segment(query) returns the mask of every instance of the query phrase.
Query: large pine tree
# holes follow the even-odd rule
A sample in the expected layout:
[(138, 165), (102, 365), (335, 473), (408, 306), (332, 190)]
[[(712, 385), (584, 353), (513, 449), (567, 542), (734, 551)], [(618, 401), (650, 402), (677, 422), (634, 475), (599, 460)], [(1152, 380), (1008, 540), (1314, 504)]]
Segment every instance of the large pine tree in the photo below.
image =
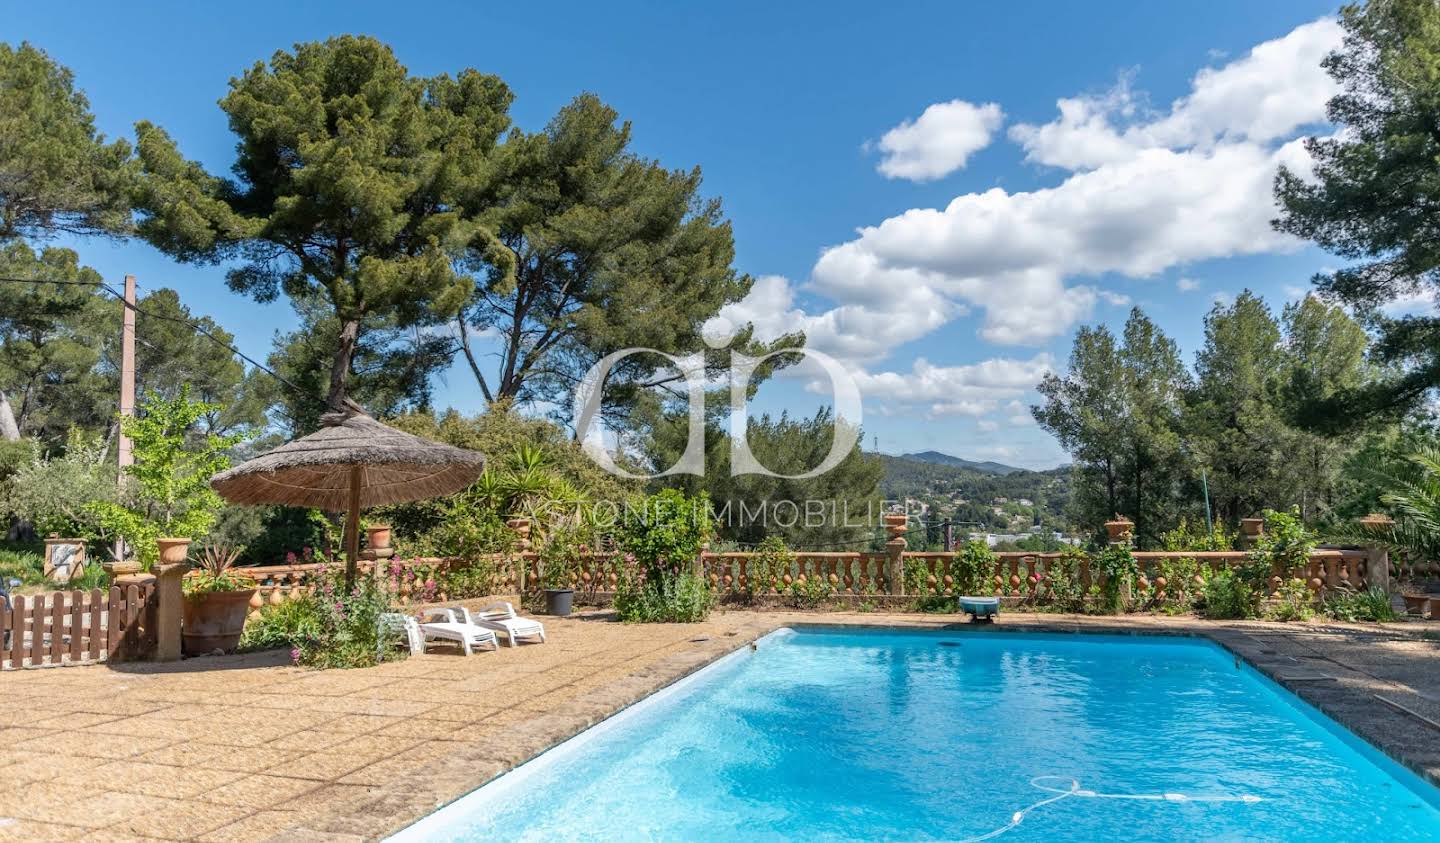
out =
[(1384, 313), (1387, 305), (1408, 300), (1434, 302), (1440, 295), (1440, 5), (1431, 0), (1374, 0), (1342, 9), (1345, 43), (1323, 63), (1343, 89), (1328, 105), (1328, 116), (1341, 130), (1306, 142), (1314, 163), (1313, 178), (1282, 168), (1277, 178), (1276, 193), (1282, 212), (1276, 228), (1311, 240), (1354, 264), (1315, 278), (1317, 285), (1370, 319), (1380, 334), (1374, 350), (1380, 361), (1396, 365), (1400, 373), (1369, 386), (1342, 390), (1327, 399), (1310, 402), (1306, 424), (1329, 429), (1351, 428), (1379, 412), (1398, 414), (1415, 407), (1440, 381), (1440, 318), (1433, 313), (1398, 317)]
[(143, 173), (137, 203), (143, 215), (139, 230), (153, 245), (182, 260), (203, 263), (241, 261), (227, 276), (231, 288), (265, 302), (284, 294), (300, 301), (320, 296), (332, 309), (337, 328), (325, 398), (332, 407), (343, 403), (362, 329), (378, 320), (418, 326), (456, 313), (474, 286), (452, 263), (452, 256), (469, 248), (490, 254), (503, 276), (511, 270), (480, 215), (490, 187), (493, 148), (508, 125), (509, 89), (498, 78), (473, 71), (423, 78), (410, 75), (387, 46), (369, 37), (343, 36), (282, 51), (231, 80), (229, 93), (219, 102), (238, 141), (233, 180), (209, 175), (199, 164), (185, 160), (164, 130), (145, 122), (136, 126)]

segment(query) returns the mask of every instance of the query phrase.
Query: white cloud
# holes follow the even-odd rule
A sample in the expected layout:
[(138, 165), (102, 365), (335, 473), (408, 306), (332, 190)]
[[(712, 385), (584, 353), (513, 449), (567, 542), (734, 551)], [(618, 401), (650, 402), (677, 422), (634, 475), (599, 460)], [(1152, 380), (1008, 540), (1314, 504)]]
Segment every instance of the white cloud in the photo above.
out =
[(1225, 307), (1229, 307), (1234, 301), (1234, 295), (1226, 291), (1217, 291), (1211, 295), (1211, 301), (1215, 304)]
[(1157, 148), (1210, 148), (1225, 142), (1267, 143), (1286, 137), (1301, 127), (1325, 120), (1325, 102), (1339, 90), (1319, 62), (1340, 43), (1343, 33), (1335, 19), (1325, 18), (1299, 27), (1283, 37), (1257, 45), (1248, 55), (1219, 68), (1204, 68), (1193, 79), (1190, 93), (1172, 103), (1167, 114), (1148, 114), (1126, 77), (1105, 95), (1064, 98), (1057, 102), (1060, 118), (1042, 126), (1019, 124), (1010, 129), (1010, 136), (1025, 148), (1028, 160), (1072, 170), (1090, 169), (1127, 160), (1141, 150)]
[[(1188, 93), (1161, 110), (1151, 109), (1128, 75), (1105, 95), (1063, 98), (1051, 123), (1012, 127), (1009, 135), (1031, 162), (1062, 169), (1047, 186), (1017, 193), (998, 188), (957, 196), (943, 206), (907, 210), (859, 229), (851, 239), (824, 248), (805, 282), (763, 276), (745, 301), (726, 307), (721, 315), (737, 323), (753, 322), (761, 339), (803, 329), (812, 347), (839, 357), (857, 370), (863, 396), (875, 412), (975, 418), (977, 429), (990, 433), (1034, 425), (1023, 399), (1054, 362), (1049, 355), (1002, 357), (968, 365), (936, 366), (921, 358), (877, 373), (866, 370), (912, 343), (968, 312), (977, 315), (979, 337), (997, 344), (1040, 344), (1065, 333), (1102, 303), (1123, 307), (1130, 296), (1105, 288), (1104, 275), (1144, 280), (1205, 260), (1292, 251), (1301, 244), (1272, 230), (1274, 174), (1282, 163), (1304, 174), (1311, 165), (1298, 134), (1323, 119), (1325, 103), (1335, 90), (1318, 61), (1340, 42), (1336, 22), (1323, 18), (1261, 45), (1231, 62), (1195, 73)], [(952, 101), (931, 106), (921, 116), (890, 131), (877, 144), (880, 171), (893, 178), (934, 179), (957, 170), (1000, 129), (1005, 118), (999, 106)], [(1173, 282), (1182, 293), (1204, 289), (1200, 280), (1184, 276)], [(829, 304), (816, 308), (800, 301), (801, 291)], [(1033, 428), (1016, 439), (1039, 435)]]
[(908, 120), (886, 132), (875, 145), (883, 155), (877, 169), (887, 177), (921, 181), (939, 179), (964, 167), (970, 155), (988, 145), (993, 135), (1001, 126), (1004, 116), (1000, 106), (994, 103), (978, 105), (957, 99), (931, 105), (914, 121)]
[(846, 361), (862, 362), (883, 357), (895, 347), (928, 334), (966, 310), (963, 306), (947, 299), (925, 285), (904, 286), (888, 296), (846, 304), (815, 314), (807, 313), (795, 304), (795, 286), (785, 277), (772, 275), (758, 277), (748, 295), (740, 301), (726, 306), (704, 327), (709, 332), (729, 325), (738, 327), (750, 322), (755, 326), (757, 338), (765, 342), (796, 330), (806, 333), (807, 346)]
[(1407, 316), (1426, 316), (1435, 315), (1440, 309), (1437, 305), (1437, 294), (1432, 290), (1421, 290), (1391, 300), (1381, 307), (1382, 313), (1391, 318), (1397, 318)]
[(915, 208), (859, 230), (856, 238), (825, 250), (812, 272), (812, 289), (839, 302), (875, 307), (897, 295), (910, 299), (923, 295), (984, 312), (980, 337), (999, 344), (1037, 344), (1060, 334), (1091, 314), (1098, 298), (1117, 304), (1125, 297), (1070, 280), (1114, 273), (1135, 278), (1150, 277), (1175, 266), (1208, 259), (1295, 250), (1299, 242), (1272, 229), (1274, 174), (1281, 163), (1304, 170), (1310, 162), (1299, 139), (1287, 136), (1323, 117), (1325, 102), (1334, 89), (1317, 62), (1340, 41), (1338, 25), (1326, 18), (1303, 26), (1222, 67), (1203, 70), (1194, 77), (1191, 91), (1162, 115), (1147, 115), (1126, 83), (1103, 97), (1060, 100), (1060, 118), (1043, 126), (1018, 126), (1010, 133), (1033, 160), (1074, 171), (1055, 186), (1015, 194), (998, 188), (958, 196), (943, 208)]
[(984, 459), (993, 459), (998, 460), (1015, 458), (1020, 455), (1019, 449), (1012, 445), (988, 445), (968, 448), (968, 453), (973, 457)]
[(961, 415), (979, 417), (996, 411), (1004, 400), (1013, 400), (1033, 388), (1043, 376), (1055, 368), (1052, 355), (1041, 353), (1028, 360), (997, 358), (971, 364), (952, 366), (935, 366), (923, 357), (915, 359), (909, 372), (857, 372), (856, 379), (863, 399), (883, 403), (915, 406), (928, 404), (931, 415)]
[(1008, 414), (1007, 421), (1011, 427), (1021, 427), (1030, 426), (1035, 424), (1034, 418), (1030, 411), (1029, 406), (1018, 400), (1011, 400), (1006, 407)]

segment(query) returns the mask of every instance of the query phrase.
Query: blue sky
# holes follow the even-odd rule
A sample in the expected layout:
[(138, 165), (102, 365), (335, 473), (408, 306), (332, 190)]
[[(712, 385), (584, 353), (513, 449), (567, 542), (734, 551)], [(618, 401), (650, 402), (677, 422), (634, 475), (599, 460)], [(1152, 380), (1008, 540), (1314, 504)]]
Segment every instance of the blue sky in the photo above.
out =
[[(1025, 419), (1038, 373), (1062, 366), (1077, 325), (1122, 322), (1131, 303), (1143, 306), (1192, 358), (1211, 302), (1250, 286), (1279, 307), (1333, 258), (1270, 232), (1268, 184), (1278, 160), (1304, 166), (1295, 139), (1318, 130), (1329, 83), (1313, 64), (1337, 39), (1331, 2), (1105, 3), (618, 3), (530, 4), (436, 3), (54, 4), (0, 3), (0, 40), (33, 42), (73, 69), (107, 135), (129, 137), (134, 120), (156, 121), (214, 172), (229, 167), (233, 142), (216, 103), (231, 75), (295, 42), (350, 32), (379, 36), (417, 75), (476, 68), (502, 76), (516, 93), (513, 120), (533, 130), (580, 91), (594, 91), (632, 122), (635, 150), (674, 168), (703, 167), (706, 194), (720, 196), (735, 227), (738, 269), (763, 279), (753, 296), (725, 315), (773, 331), (806, 327), (815, 345), (857, 372), (864, 396), (866, 439), (889, 453), (927, 448), (1041, 468), (1063, 461), (1057, 444)], [(142, 244), (77, 243), (83, 260), (113, 279), (132, 272), (144, 287), (175, 286), (193, 310), (215, 316), (257, 358), (294, 319), (284, 303), (262, 306), (227, 291), (217, 268), (181, 266)], [(809, 412), (820, 399), (802, 388), (803, 374), (763, 388), (758, 409)], [(438, 389), (439, 402), (470, 411), (482, 405), (471, 378), (457, 367)]]

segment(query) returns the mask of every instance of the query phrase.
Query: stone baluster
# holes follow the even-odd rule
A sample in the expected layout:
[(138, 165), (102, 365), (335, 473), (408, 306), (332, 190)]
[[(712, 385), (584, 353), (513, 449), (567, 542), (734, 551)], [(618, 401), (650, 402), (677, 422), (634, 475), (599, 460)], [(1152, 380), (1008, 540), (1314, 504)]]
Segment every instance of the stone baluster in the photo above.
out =
[(904, 537), (907, 530), (907, 516), (900, 513), (883, 515), (883, 522), (887, 532), (885, 576), (889, 594), (904, 595), (904, 553), (908, 543)]

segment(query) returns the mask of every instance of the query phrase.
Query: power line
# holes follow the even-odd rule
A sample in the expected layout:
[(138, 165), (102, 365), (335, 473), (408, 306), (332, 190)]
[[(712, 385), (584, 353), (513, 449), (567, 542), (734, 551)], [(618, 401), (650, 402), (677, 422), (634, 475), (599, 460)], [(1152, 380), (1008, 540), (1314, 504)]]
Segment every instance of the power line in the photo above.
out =
[(320, 399), (297, 386), (268, 367), (245, 354), (234, 346), (220, 339), (203, 326), (196, 322), (147, 310), (126, 300), (125, 296), (103, 281), (83, 281), (63, 279), (33, 278), (23, 278), (0, 276), (0, 282), (15, 283), (36, 283), (62, 285), (98, 287), (137, 314), (184, 325), (259, 370), (273, 378), (299, 396), (317, 404), (323, 403)]

